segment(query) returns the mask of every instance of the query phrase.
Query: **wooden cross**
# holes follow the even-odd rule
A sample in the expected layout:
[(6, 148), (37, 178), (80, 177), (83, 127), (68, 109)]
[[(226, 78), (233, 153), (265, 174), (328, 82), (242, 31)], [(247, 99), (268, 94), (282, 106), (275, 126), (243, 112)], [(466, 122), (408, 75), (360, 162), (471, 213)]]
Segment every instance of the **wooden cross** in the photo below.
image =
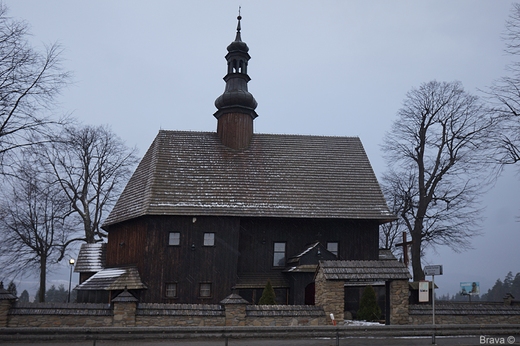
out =
[(404, 264), (408, 267), (409, 263), (408, 250), (408, 245), (411, 245), (413, 242), (413, 240), (407, 241), (407, 236), (406, 232), (402, 232), (402, 234), (403, 242), (401, 243), (396, 244), (396, 246), (402, 246), (403, 248), (403, 260)]

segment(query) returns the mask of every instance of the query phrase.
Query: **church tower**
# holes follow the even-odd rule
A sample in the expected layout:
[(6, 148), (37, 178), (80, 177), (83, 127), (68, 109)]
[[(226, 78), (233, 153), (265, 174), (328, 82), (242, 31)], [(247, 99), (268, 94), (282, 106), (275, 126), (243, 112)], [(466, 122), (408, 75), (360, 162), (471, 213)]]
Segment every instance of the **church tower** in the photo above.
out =
[(227, 73), (224, 79), (226, 84), (224, 93), (215, 100), (215, 105), (218, 110), (214, 114), (218, 121), (217, 128), (217, 133), (222, 143), (228, 147), (239, 150), (247, 148), (253, 135), (253, 120), (258, 116), (255, 111), (257, 103), (252, 94), (248, 92), (247, 84), (250, 80), (247, 71), (248, 62), (251, 58), (248, 52), (249, 49), (246, 43), (241, 40), (241, 26), (240, 22), (242, 18), (239, 14), (238, 18), (237, 32), (235, 40), (227, 47), (228, 53), (225, 57), (227, 61)]

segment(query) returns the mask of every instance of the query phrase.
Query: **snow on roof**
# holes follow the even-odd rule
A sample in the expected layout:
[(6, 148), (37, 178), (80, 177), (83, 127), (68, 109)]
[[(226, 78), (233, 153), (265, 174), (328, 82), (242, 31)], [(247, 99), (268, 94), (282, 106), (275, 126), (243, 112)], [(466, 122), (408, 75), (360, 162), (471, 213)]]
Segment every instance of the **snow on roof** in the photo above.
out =
[(147, 288), (141, 280), (139, 273), (136, 267), (122, 267), (118, 268), (107, 268), (100, 271), (95, 274), (87, 280), (75, 288), (77, 290), (122, 290), (126, 288), (129, 290), (136, 289), (145, 289)]

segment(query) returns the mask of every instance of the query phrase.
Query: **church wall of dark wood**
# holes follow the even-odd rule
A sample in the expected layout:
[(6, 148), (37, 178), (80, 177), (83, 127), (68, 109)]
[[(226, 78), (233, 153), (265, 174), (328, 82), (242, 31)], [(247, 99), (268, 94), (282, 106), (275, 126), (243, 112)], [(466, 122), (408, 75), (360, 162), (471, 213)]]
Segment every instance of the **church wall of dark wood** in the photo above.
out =
[[(165, 253), (165, 262), (169, 264), (164, 267), (163, 282), (176, 282), (178, 287), (178, 298), (173, 302), (186, 303), (217, 303), (231, 293), (231, 287), (236, 283), (236, 274), (238, 238), (238, 219), (222, 217), (191, 217), (187, 218), (177, 217), (168, 224), (164, 222), (160, 223), (161, 228), (166, 230), (165, 235), (170, 231), (181, 230), (180, 246), (167, 246)], [(210, 298), (199, 298), (199, 283), (210, 283), (212, 292)], [(204, 233), (215, 233), (215, 241), (214, 246), (204, 246)], [(167, 294), (162, 291), (161, 296), (163, 301)]]
[(239, 272), (252, 272), (257, 271), (264, 272), (272, 270), (280, 270), (284, 269), (273, 267), (274, 242), (286, 242), (286, 259), (299, 253), (305, 249), (308, 244), (318, 241), (325, 245), (329, 242), (339, 242), (339, 258), (345, 260), (378, 260), (378, 223), (370, 221), (360, 221), (329, 219), (289, 219), (267, 218), (243, 218), (241, 222)]
[[(286, 242), (286, 260), (304, 250), (308, 244), (318, 241), (325, 245), (329, 242), (339, 242), (339, 259), (378, 259), (378, 226), (376, 222), (365, 221), (314, 219), (243, 218), (225, 217), (158, 216), (147, 216), (110, 227), (107, 251), (107, 267), (130, 265), (137, 265), (142, 281), (149, 288), (141, 293), (141, 302), (188, 303), (217, 303), (231, 293), (231, 289), (237, 282), (237, 274), (241, 273), (283, 271), (285, 266), (273, 267), (274, 242)], [(306, 277), (306, 281), (291, 287), (290, 302), (302, 304), (305, 292), (305, 286), (313, 280)], [(211, 283), (211, 297), (200, 298), (200, 283)], [(215, 233), (215, 242), (213, 246), (204, 246), (204, 233)], [(166, 284), (176, 284), (177, 298), (167, 297)], [(169, 232), (176, 232), (180, 234), (179, 245), (169, 245)]]
[[(141, 302), (201, 303), (217, 303), (231, 293), (231, 288), (236, 282), (238, 247), (238, 219), (229, 217), (154, 216), (145, 218), (145, 227), (140, 228), (141, 236), (134, 238), (142, 240), (137, 247), (141, 247), (141, 258), (136, 261), (142, 281), (149, 287), (141, 296)], [(110, 232), (109, 244), (115, 239), (120, 242), (123, 234), (128, 235), (132, 234), (132, 226), (127, 229), (119, 229), (114, 235)], [(211, 283), (211, 296), (202, 298), (200, 297), (200, 283)], [(177, 288), (177, 298), (167, 297), (166, 288), (167, 283), (175, 283)], [(180, 245), (169, 245), (169, 232), (180, 232)], [(214, 233), (214, 246), (204, 246), (204, 233)], [(125, 260), (123, 256), (118, 256), (116, 262), (111, 261), (111, 265), (133, 264), (131, 256)]]
[(109, 228), (109, 232), (107, 248), (106, 266), (109, 267), (128, 265), (137, 265), (139, 269), (143, 264), (146, 236), (146, 224), (143, 218), (133, 220), (114, 225)]

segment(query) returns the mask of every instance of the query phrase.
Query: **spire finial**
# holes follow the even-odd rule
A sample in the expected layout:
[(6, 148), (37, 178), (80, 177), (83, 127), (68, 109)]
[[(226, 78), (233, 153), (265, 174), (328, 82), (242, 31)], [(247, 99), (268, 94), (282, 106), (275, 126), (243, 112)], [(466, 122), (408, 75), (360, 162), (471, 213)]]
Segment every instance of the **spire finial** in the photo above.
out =
[(236, 41), (241, 41), (241, 35), (240, 30), (241, 32), (241, 26), (240, 22), (242, 18), (241, 15), (241, 6), (239, 6), (239, 9), (237, 18), (238, 22), (237, 27), (237, 34), (235, 40)]

